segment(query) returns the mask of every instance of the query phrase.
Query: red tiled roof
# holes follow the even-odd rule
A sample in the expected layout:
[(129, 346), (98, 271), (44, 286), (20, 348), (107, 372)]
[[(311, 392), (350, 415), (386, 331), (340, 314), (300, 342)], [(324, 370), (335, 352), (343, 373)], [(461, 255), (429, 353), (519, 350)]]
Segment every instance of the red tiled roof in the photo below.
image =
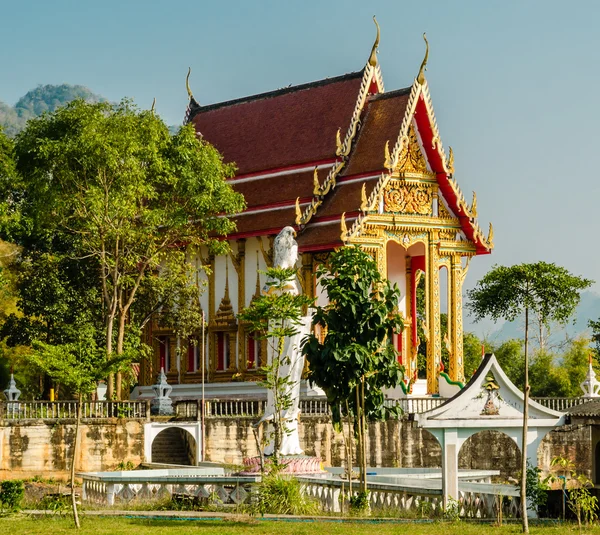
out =
[(362, 121), (362, 126), (353, 150), (350, 156), (350, 160), (343, 173), (346, 176), (384, 169), (384, 150), (386, 142), (389, 141), (390, 152), (395, 145), (405, 114), (410, 92), (409, 88), (386, 93), (375, 95), (369, 98), (365, 116)]
[(357, 100), (363, 76), (363, 71), (343, 76), (214, 105), (199, 107), (190, 118), (198, 132), (222, 153), (226, 162), (236, 162), (239, 175), (292, 166), (301, 163), (309, 163), (334, 158), (336, 149), (335, 140), (336, 132), (340, 127), (343, 135), (348, 129)]
[[(306, 172), (300, 172), (292, 174), (269, 177), (258, 179), (237, 181), (232, 179), (230, 183), (235, 191), (244, 195), (246, 202), (248, 208), (269, 204), (274, 205), (286, 201), (295, 201), (298, 196), (301, 199), (312, 198), (313, 192), (313, 170)], [(325, 175), (325, 171), (321, 171), (321, 175)]]

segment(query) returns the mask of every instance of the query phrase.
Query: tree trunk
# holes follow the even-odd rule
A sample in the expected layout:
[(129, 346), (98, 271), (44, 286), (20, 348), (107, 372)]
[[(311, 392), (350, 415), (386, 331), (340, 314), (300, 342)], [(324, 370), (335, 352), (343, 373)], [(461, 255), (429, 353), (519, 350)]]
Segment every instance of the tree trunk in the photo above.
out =
[(361, 415), (360, 397), (359, 390), (359, 386), (357, 383), (355, 392), (356, 402), (356, 407), (355, 422), (358, 438), (358, 460), (360, 477), (359, 480), (359, 492), (363, 491), (362, 490), (363, 469), (362, 458), (362, 454), (364, 445), (362, 436)]
[[(113, 326), (114, 318), (110, 314), (107, 318), (106, 327), (106, 345), (107, 359), (110, 360), (112, 356), (112, 348)], [(109, 373), (107, 380), (107, 389), (106, 398), (109, 402), (113, 400), (114, 392), (114, 373)]]
[(362, 449), (362, 457), (361, 461), (362, 465), (362, 486), (361, 491), (366, 494), (367, 491), (367, 483), (366, 479), (367, 475), (367, 448), (366, 439), (367, 435), (366, 430), (365, 398), (365, 379), (363, 375), (362, 379), (361, 390), (361, 435), (363, 444)]
[(75, 492), (75, 479), (76, 463), (79, 447), (79, 433), (81, 417), (82, 396), (80, 392), (78, 399), (75, 435), (75, 439), (72, 452), (71, 465), (71, 498), (74, 522), (77, 529), (80, 529), (80, 524), (77, 507)]
[[(116, 350), (117, 356), (123, 355), (124, 345), (124, 341), (126, 321), (126, 313), (122, 311), (119, 317), (118, 329), (117, 338), (117, 345)], [(122, 385), (122, 375), (121, 371), (117, 371), (116, 376), (116, 396), (117, 400), (123, 400)]]
[(525, 309), (525, 361), (525, 382), (524, 395), (523, 418), (523, 436), (521, 452), (522, 454), (522, 461), (521, 490), (520, 488), (521, 500), (522, 528), (523, 533), (529, 533), (528, 519), (527, 514), (526, 484), (527, 476), (527, 444), (528, 422), (529, 383), (528, 374), (528, 351), (529, 311), (527, 306)]

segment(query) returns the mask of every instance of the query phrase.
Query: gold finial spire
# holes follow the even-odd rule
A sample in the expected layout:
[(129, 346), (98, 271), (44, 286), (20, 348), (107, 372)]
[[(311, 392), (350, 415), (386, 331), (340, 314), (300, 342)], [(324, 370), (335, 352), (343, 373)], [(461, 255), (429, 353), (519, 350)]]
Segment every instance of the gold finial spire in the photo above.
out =
[(345, 212), (344, 212), (341, 217), (341, 231), (340, 238), (344, 243), (347, 239), (347, 228), (345, 218)]
[(150, 112), (154, 115), (155, 111), (156, 98), (154, 96), (153, 102), (151, 108)]
[(368, 206), (368, 201), (366, 193), (366, 185), (367, 184), (363, 183), (361, 191), (361, 205), (360, 207), (361, 211), (366, 211), (366, 210)]
[(471, 205), (470, 210), (472, 217), (477, 218), (477, 200), (476, 193), (477, 192), (473, 191), (473, 197)]
[(454, 174), (455, 170), (454, 165), (454, 156), (452, 147), (449, 147), (449, 155), (448, 159), (446, 163), (447, 170), (449, 174)]
[(492, 248), (494, 247), (494, 237), (493, 226), (491, 222), (490, 222), (489, 226), (489, 230), (487, 240), (489, 247)]
[(319, 195), (320, 191), (320, 185), (318, 175), (318, 166), (315, 166), (314, 170), (313, 181), (313, 195)]
[(378, 63), (377, 56), (377, 50), (379, 45), (380, 39), (380, 28), (375, 16), (373, 16), (373, 20), (376, 26), (377, 30), (376, 38), (374, 43), (372, 49), (368, 62), (371, 66), (376, 67)]
[(189, 79), (191, 72), (191, 66), (190, 68), (189, 66), (188, 71), (186, 78), (186, 87), (189, 98), (191, 100), (193, 99), (193, 95), (189, 84)]
[(421, 65), (417, 78), (417, 82), (422, 86), (425, 82), (425, 76), (424, 72), (425, 72), (428, 59), (429, 49), (428, 41), (426, 37), (426, 33), (423, 33), (423, 38), (425, 41), (426, 45), (426, 49), (425, 56)]
[(389, 140), (387, 140), (384, 149), (384, 165), (387, 169), (391, 169), (393, 166), (391, 159), (391, 157), (389, 147)]
[(300, 225), (301, 224), (302, 216), (302, 212), (300, 207), (299, 198), (300, 197), (297, 197), (295, 206), (295, 210), (296, 216), (295, 221), (296, 225)]
[(341, 138), (341, 128), (338, 128), (337, 132), (336, 133), (336, 155), (338, 156), (342, 155), (343, 149)]

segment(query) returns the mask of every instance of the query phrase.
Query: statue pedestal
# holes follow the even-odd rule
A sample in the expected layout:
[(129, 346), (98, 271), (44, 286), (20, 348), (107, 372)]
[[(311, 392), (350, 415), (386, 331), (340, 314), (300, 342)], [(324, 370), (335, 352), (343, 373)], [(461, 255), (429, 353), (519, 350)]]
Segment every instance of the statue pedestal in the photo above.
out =
[[(285, 455), (280, 457), (280, 462), (286, 466), (279, 472), (285, 475), (302, 475), (321, 474), (326, 472), (322, 466), (322, 462), (320, 458), (301, 455)], [(253, 475), (260, 474), (260, 457), (253, 457), (243, 459), (244, 469), (239, 475)], [(269, 457), (264, 457), (265, 464), (269, 463)]]

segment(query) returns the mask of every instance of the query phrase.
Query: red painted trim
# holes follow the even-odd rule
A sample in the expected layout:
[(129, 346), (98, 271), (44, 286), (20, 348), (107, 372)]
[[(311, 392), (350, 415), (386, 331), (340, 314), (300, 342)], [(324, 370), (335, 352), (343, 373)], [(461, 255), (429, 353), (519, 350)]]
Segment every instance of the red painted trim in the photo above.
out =
[(468, 239), (474, 243), (476, 247), (476, 254), (489, 254), (492, 252), (486, 248), (480, 240), (475, 239), (474, 231), (474, 227), (468, 215), (459, 207), (458, 200), (453, 190), (448, 181), (449, 178), (444, 169), (444, 163), (438, 150), (432, 147), (433, 135), (433, 128), (422, 93), (418, 99), (414, 116), (427, 158), (432, 170), (436, 173), (436, 177), (440, 188), (452, 211), (456, 213), (459, 219), (463, 231)]
[[(341, 221), (341, 213), (336, 215), (328, 216), (320, 218), (315, 218), (310, 221), (308, 226), (310, 227), (310, 224), (329, 222)], [(355, 211), (353, 212), (345, 212), (345, 220), (358, 217), (361, 212), (359, 211)]]
[[(296, 203), (296, 199), (291, 199), (293, 200), (282, 201), (275, 203), (260, 205), (253, 206), (238, 214), (237, 213), (235, 217), (241, 216), (245, 214), (250, 214), (259, 210), (263, 210), (272, 208), (289, 207), (294, 207)], [(313, 200), (312, 196), (299, 199), (299, 204), (309, 204)]]
[(380, 178), (381, 174), (388, 171), (384, 168), (380, 169), (377, 169), (370, 172), (362, 173), (340, 177), (336, 179), (337, 185), (348, 181), (362, 179), (360, 178), (372, 177), (373, 180), (376, 180)]
[(196, 371), (195, 368), (195, 351), (196, 347), (193, 343), (194, 339), (190, 337), (189, 339), (188, 337), (188, 365), (187, 369), (188, 373), (192, 373)]
[(338, 248), (344, 244), (340, 241), (333, 243), (315, 246), (311, 246), (299, 247), (299, 252), (312, 252), (325, 251), (332, 250)]
[[(283, 229), (285, 225), (284, 226), (271, 228), (267, 229), (231, 234), (225, 237), (222, 237), (222, 239), (231, 240), (245, 238), (261, 236), (276, 235)], [(298, 233), (299, 227), (295, 225), (291, 225)]]
[(411, 327), (412, 329), (412, 335), (413, 347), (417, 348), (417, 302), (416, 297), (417, 293), (416, 282), (416, 271), (419, 270), (426, 271), (425, 266), (425, 255), (420, 255), (411, 257), (411, 301), (412, 323)]
[(329, 164), (333, 164), (338, 160), (335, 158), (331, 159), (327, 159), (314, 162), (307, 162), (291, 166), (258, 171), (246, 174), (239, 175), (232, 177), (227, 180), (233, 181), (246, 178), (250, 178), (254, 176), (266, 175), (295, 170), (300, 169), (307, 167), (311, 167)]

